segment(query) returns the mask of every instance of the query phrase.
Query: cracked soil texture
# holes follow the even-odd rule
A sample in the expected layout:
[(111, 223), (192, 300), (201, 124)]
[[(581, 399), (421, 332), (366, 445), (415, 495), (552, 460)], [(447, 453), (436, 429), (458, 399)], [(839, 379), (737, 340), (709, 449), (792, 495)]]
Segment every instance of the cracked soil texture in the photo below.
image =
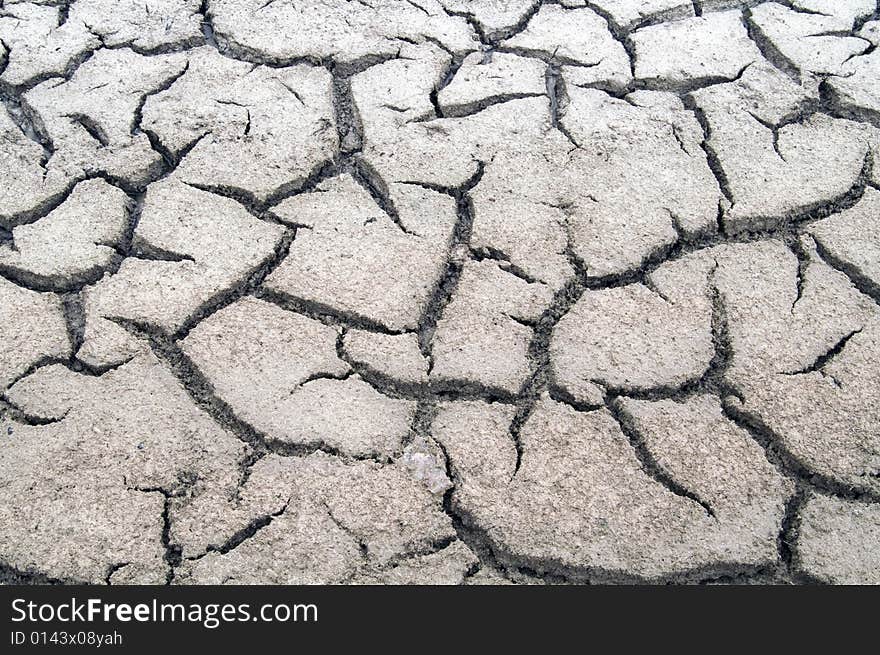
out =
[(241, 583), (397, 584), (604, 583), (880, 583), (880, 51), (880, 4), (872, 0), (5, 0), (0, 12), (0, 581), (21, 583), (160, 584)]

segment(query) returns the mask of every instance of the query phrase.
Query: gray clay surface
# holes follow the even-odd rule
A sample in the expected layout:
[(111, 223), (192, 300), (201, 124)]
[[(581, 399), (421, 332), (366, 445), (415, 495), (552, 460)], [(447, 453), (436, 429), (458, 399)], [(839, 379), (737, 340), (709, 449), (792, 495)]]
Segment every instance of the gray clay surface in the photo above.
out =
[(870, 0), (370, 0), (37, 0), (0, 2), (0, 581), (191, 585), (206, 583), (480, 584), (590, 582), (880, 583), (880, 51), (880, 4)]

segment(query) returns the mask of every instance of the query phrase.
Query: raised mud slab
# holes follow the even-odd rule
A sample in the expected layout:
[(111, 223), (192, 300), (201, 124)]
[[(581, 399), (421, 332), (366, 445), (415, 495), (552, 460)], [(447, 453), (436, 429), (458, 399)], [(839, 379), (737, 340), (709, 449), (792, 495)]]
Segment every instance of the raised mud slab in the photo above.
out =
[(40, 0), (6, 1), (0, 15), (0, 579), (13, 582), (208, 583), (880, 582), (880, 23), (875, 0), (547, 0)]

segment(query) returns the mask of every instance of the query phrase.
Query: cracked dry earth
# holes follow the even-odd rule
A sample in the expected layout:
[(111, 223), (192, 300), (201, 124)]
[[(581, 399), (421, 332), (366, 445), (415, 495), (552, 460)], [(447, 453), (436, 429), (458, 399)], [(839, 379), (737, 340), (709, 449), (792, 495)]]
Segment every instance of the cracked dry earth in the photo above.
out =
[(661, 0), (97, 0), (6, 2), (0, 11), (0, 347), (0, 578), (8, 582), (148, 583), (300, 583), (789, 582), (880, 583), (880, 51), (880, 12), (874, 0), (705, 1)]

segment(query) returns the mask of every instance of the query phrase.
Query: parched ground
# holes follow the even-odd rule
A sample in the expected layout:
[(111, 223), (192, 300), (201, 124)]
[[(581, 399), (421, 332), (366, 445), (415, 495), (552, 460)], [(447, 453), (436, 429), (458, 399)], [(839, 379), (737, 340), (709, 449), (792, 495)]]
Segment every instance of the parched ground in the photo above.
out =
[(0, 12), (0, 577), (8, 582), (171, 583), (880, 582), (880, 51), (880, 14), (875, 0), (702, 1), (664, 0), (39, 0), (5, 1)]

